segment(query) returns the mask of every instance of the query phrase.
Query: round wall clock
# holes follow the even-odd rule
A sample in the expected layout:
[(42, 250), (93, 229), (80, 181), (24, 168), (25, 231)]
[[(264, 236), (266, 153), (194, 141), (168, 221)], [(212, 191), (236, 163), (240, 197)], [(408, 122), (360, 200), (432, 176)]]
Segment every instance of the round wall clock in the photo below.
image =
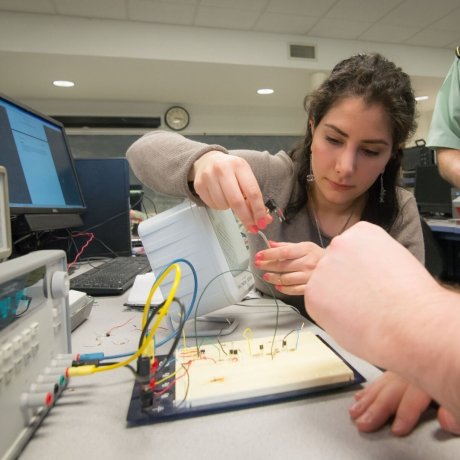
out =
[(178, 131), (185, 129), (188, 125), (190, 121), (190, 116), (186, 109), (182, 107), (178, 106), (173, 106), (168, 109), (165, 114), (164, 117), (165, 122), (168, 127), (173, 130)]

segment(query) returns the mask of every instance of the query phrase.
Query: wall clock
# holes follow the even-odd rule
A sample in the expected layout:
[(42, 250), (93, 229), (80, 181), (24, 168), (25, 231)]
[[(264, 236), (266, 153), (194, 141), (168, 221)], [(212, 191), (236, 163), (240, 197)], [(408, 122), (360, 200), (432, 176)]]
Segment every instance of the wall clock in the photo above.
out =
[(178, 131), (185, 129), (189, 124), (190, 120), (190, 116), (186, 109), (182, 107), (178, 106), (171, 106), (166, 112), (164, 116), (165, 123), (169, 128), (173, 130)]

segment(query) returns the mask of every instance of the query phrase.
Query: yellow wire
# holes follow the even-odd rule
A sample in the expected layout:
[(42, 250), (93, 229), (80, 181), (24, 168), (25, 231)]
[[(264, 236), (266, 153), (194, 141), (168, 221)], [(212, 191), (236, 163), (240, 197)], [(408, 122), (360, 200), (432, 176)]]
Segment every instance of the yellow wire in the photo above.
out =
[(159, 311), (158, 318), (148, 335), (144, 339), (143, 343), (139, 349), (134, 354), (123, 361), (106, 366), (96, 367), (89, 373), (103, 372), (126, 366), (141, 355), (153, 337), (163, 317), (168, 313), (170, 305), (174, 299), (179, 283), (181, 275), (180, 267), (176, 262), (175, 264), (171, 264), (155, 282), (152, 287), (147, 298), (144, 308), (144, 312), (142, 320), (142, 329), (144, 329), (147, 320), (147, 316), (151, 300), (155, 291), (172, 269), (176, 270), (175, 276), (172, 287), (164, 304)]

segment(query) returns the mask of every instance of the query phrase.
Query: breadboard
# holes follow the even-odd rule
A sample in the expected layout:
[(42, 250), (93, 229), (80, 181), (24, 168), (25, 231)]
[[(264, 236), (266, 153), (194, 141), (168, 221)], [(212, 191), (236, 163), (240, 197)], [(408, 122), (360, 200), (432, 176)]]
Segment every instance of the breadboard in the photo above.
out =
[(292, 334), (283, 343), (283, 337), (243, 340), (199, 347), (199, 358), (195, 347), (178, 351), (176, 358), (176, 370), (178, 375), (184, 372), (181, 366), (187, 366), (189, 379), (181, 378), (176, 385), (176, 399), (181, 400), (186, 397), (186, 401), (193, 406), (205, 405), (224, 401), (230, 401), (331, 384), (354, 381), (353, 370), (335, 353), (316, 336), (308, 331), (298, 335)]
[(158, 380), (162, 378), (168, 373), (176, 372), (177, 383), (167, 392), (153, 398), (152, 406), (140, 408), (139, 398), (139, 386), (135, 385), (128, 415), (128, 422), (132, 424), (152, 423), (165, 420), (241, 408), (291, 399), (348, 387), (364, 381), (363, 377), (358, 373), (319, 337), (309, 332), (294, 332), (286, 336), (254, 338), (203, 345), (177, 350), (176, 359)]

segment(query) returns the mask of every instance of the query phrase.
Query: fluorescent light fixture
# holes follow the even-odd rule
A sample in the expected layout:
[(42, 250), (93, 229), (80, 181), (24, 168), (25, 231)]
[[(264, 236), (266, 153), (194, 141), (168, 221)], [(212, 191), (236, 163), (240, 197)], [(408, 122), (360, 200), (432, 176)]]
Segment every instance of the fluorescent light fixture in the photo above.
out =
[(261, 88), (263, 89), (258, 89), (257, 92), (258, 94), (265, 95), (274, 93), (274, 90), (270, 88)]
[(418, 96), (416, 97), (415, 98), (415, 99), (417, 102), (424, 101), (429, 99), (429, 96)]
[(75, 86), (75, 83), (71, 81), (61, 80), (55, 80), (57, 81), (53, 81), (53, 85), (59, 87), (65, 87), (67, 88)]

